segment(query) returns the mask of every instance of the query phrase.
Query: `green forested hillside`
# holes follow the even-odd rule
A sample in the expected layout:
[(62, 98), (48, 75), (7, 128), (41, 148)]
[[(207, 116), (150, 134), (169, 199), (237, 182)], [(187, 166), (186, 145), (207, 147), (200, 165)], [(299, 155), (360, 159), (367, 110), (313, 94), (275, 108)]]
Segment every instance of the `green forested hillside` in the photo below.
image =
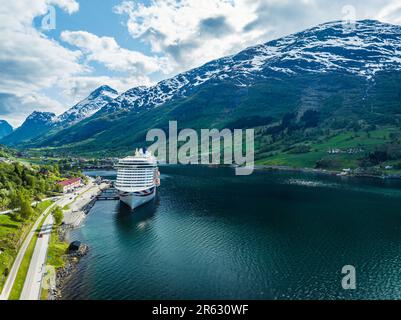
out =
[(47, 167), (28, 167), (17, 162), (10, 163), (0, 162), (0, 211), (8, 209), (13, 209), (20, 206), (20, 202), (24, 199), (31, 201), (40, 199), (47, 196), (56, 190), (56, 181), (60, 178), (60, 174), (57, 168), (49, 166)]
[[(272, 78), (248, 87), (238, 87), (228, 81), (209, 84), (187, 97), (174, 100), (157, 108), (108, 114), (92, 118), (57, 134), (45, 137), (39, 142), (27, 146), (41, 149), (45, 152), (62, 154), (121, 155), (131, 151), (134, 147), (144, 145), (147, 131), (154, 128), (168, 129), (168, 122), (173, 120), (178, 121), (179, 128), (219, 128), (255, 128), (257, 133), (257, 158), (259, 162), (267, 164), (317, 167), (325, 160), (329, 148), (334, 148), (343, 135), (348, 136), (355, 142), (345, 147), (353, 147), (356, 141), (362, 140), (360, 150), (352, 163), (354, 167), (369, 156), (373, 152), (391, 143), (391, 150), (397, 149), (398, 140), (394, 138), (378, 139), (368, 138), (381, 130), (389, 130), (395, 135), (401, 128), (401, 72), (381, 72), (372, 82), (362, 77), (337, 73), (322, 75), (307, 74), (291, 77)], [(327, 166), (339, 167), (347, 164), (347, 161), (327, 162)], [(391, 155), (386, 161), (397, 161), (397, 152), (390, 151)], [(297, 159), (305, 157), (310, 160), (305, 161)], [(370, 161), (363, 161), (367, 166)], [(298, 153), (304, 156), (293, 155)]]
[(80, 175), (79, 172), (70, 172), (72, 168), (67, 168), (67, 171), (60, 170), (58, 165), (35, 165), (30, 163), (26, 160), (23, 162), (15, 157), (18, 153), (9, 149), (0, 147), (0, 291), (21, 244), (25, 236), (41, 213), (52, 204), (52, 200), (40, 201), (45, 198), (59, 194), (60, 188), (56, 182), (72, 174)]

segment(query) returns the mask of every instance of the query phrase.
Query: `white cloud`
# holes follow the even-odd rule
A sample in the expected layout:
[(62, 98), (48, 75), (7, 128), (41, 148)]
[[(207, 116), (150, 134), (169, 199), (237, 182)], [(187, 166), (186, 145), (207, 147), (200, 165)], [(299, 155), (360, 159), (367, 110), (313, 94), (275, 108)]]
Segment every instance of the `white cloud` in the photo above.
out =
[(79, 48), (85, 54), (88, 61), (95, 61), (103, 64), (110, 70), (115, 71), (126, 72), (132, 75), (148, 75), (157, 72), (165, 73), (168, 69), (166, 59), (162, 59), (155, 57), (150, 57), (137, 51), (133, 51), (122, 48), (118, 45), (114, 38), (110, 37), (99, 37), (91, 33), (83, 31), (64, 31), (61, 35), (61, 39), (66, 42)]
[(149, 6), (144, 5), (137, 2), (125, 1), (114, 9), (118, 14), (127, 14), (129, 18), (127, 25), (130, 32), (133, 37), (144, 41), (150, 44), (153, 52), (164, 55), (169, 61), (175, 72), (181, 71), (235, 51), (253, 42), (259, 35), (259, 31), (252, 32), (245, 38), (242, 31), (245, 26), (257, 18), (256, 10), (257, 4), (250, 0), (233, 1), (229, 0), (208, 0), (196, 1), (184, 0), (180, 1), (164, 0), (153, 0)]
[(86, 72), (87, 68), (79, 63), (80, 52), (68, 50), (56, 42), (48, 38), (33, 27), (33, 19), (38, 16), (47, 14), (48, 5), (57, 5), (71, 14), (79, 9), (79, 4), (74, 0), (21, 0), (3, 2), (0, 8), (0, 68), (1, 72), (0, 83), (0, 109), (0, 116), (10, 120), (15, 124), (22, 121), (30, 110), (44, 108), (48, 111), (59, 111), (63, 108), (59, 103), (43, 95), (40, 91), (62, 81), (66, 77)]
[(377, 18), (380, 20), (391, 22), (396, 24), (400, 24), (401, 22), (401, 3), (397, 2), (392, 2), (379, 11)]
[(56, 112), (64, 109), (64, 106), (57, 101), (39, 93), (33, 92), (30, 94), (25, 94), (21, 95), (9, 94), (0, 93), (0, 118), (6, 119), (13, 127), (17, 127), (25, 120), (26, 116), (34, 111), (39, 111)]
[(124, 92), (131, 88), (138, 86), (149, 86), (153, 84), (148, 77), (144, 76), (125, 77), (117, 78), (119, 77), (101, 76), (94, 77), (90, 76), (79, 76), (75, 77), (71, 77), (64, 82), (61, 86), (60, 90), (64, 96), (69, 96), (75, 102), (77, 102), (88, 96), (89, 93), (100, 86), (106, 84), (118, 91), (120, 93)]

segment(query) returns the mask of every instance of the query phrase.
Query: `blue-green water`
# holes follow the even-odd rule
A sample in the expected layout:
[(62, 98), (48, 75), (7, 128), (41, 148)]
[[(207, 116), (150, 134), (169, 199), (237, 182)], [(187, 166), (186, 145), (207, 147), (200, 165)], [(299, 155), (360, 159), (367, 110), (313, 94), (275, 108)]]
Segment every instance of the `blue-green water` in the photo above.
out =
[[(90, 254), (82, 259), (77, 271), (67, 284), (64, 291), (64, 299), (382, 299), (401, 298), (401, 185), (399, 181), (345, 179), (298, 173), (257, 173), (248, 177), (236, 177), (231, 169), (180, 167), (162, 168), (162, 185), (156, 200), (132, 213), (116, 201), (98, 202), (92, 210), (84, 227), (72, 233), (71, 238), (81, 240), (90, 246)], [(344, 291), (341, 286), (341, 270), (344, 265), (354, 265), (357, 271), (357, 291)]]

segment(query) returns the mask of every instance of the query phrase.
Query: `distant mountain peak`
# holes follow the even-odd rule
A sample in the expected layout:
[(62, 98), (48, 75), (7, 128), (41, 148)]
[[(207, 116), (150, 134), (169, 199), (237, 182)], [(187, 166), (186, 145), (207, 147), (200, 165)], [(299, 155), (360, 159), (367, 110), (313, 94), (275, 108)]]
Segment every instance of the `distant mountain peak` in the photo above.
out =
[(118, 95), (118, 92), (114, 89), (107, 85), (103, 85), (101, 86), (92, 92), (88, 97), (95, 98), (101, 95), (106, 95), (110, 94), (116, 96)]
[(42, 122), (52, 122), (53, 120), (56, 116), (55, 114), (50, 112), (46, 112), (34, 111), (28, 116), (25, 122), (33, 121)]
[(0, 124), (4, 124), (12, 126), (5, 120), (1, 120), (0, 118)]
[(22, 125), (17, 129), (10, 134), (4, 137), (5, 138), (1, 141), (6, 144), (14, 145), (24, 141), (28, 141), (31, 139), (38, 137), (42, 134), (47, 132), (51, 127), (56, 116), (54, 113), (48, 112), (43, 112), (35, 111), (30, 114)]
[(104, 85), (93, 91), (89, 96), (61, 115), (57, 116), (53, 113), (36, 111), (32, 112), (27, 118), (21, 127), (5, 138), (5, 142), (12, 145), (27, 141), (47, 134), (53, 131), (57, 132), (81, 121), (91, 116), (107, 104), (114, 100), (118, 96), (118, 92), (112, 88), (106, 85)]
[(13, 132), (13, 128), (8, 122), (4, 120), (0, 120), (0, 139), (1, 139), (7, 136)]
[(92, 92), (88, 97), (77, 104), (58, 117), (55, 121), (58, 125), (64, 126), (68, 126), (79, 122), (91, 116), (96, 113), (100, 110), (106, 105), (114, 100), (118, 96), (118, 92), (114, 89), (107, 85), (103, 85)]

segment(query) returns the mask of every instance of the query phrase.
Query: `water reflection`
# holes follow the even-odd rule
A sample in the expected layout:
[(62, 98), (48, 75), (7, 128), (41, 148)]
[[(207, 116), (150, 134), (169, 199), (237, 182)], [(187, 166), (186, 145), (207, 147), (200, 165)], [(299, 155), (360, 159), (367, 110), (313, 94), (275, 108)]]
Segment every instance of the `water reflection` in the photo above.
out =
[(156, 215), (158, 211), (160, 204), (160, 200), (157, 195), (156, 198), (150, 202), (132, 211), (125, 203), (119, 202), (117, 210), (118, 210), (116, 217), (116, 224), (119, 231), (132, 234), (132, 230), (143, 230), (153, 222)]

